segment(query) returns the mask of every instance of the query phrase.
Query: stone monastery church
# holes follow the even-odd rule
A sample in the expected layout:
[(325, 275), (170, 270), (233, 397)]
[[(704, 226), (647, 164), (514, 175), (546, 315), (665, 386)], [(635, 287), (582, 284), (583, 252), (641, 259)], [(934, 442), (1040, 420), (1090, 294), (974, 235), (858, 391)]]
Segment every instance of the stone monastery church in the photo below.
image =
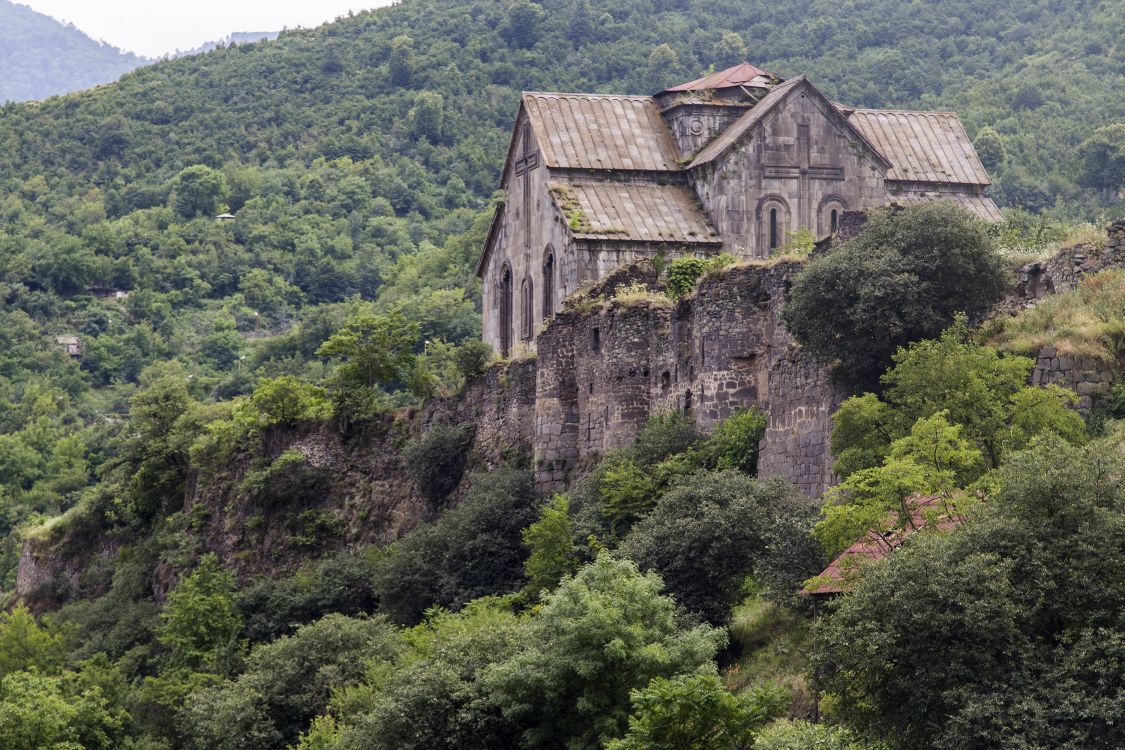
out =
[(763, 258), (784, 245), (796, 230), (807, 229), (819, 240), (834, 233), (843, 212), (922, 200), (952, 200), (990, 221), (1003, 218), (984, 190), (991, 183), (957, 116), (953, 113), (856, 109), (830, 101), (803, 75), (785, 81), (751, 64), (745, 63), (648, 97), (593, 94), (527, 93), (523, 94), (500, 183), (507, 195), (496, 211), (476, 271), (483, 281), (484, 338), (506, 357), (532, 350), (543, 321), (559, 310), (566, 296), (634, 260), (659, 255), (730, 253), (739, 258)]

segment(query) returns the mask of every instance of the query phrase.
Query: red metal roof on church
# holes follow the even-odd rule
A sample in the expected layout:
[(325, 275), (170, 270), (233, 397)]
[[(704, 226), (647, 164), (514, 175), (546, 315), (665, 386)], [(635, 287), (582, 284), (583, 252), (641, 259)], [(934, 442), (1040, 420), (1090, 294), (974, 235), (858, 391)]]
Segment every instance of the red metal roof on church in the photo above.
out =
[(747, 62), (732, 67), (709, 75), (690, 82), (678, 85), (665, 90), (665, 93), (670, 92), (712, 90), (735, 87), (748, 84), (756, 78), (764, 77), (768, 79), (776, 78), (773, 74)]

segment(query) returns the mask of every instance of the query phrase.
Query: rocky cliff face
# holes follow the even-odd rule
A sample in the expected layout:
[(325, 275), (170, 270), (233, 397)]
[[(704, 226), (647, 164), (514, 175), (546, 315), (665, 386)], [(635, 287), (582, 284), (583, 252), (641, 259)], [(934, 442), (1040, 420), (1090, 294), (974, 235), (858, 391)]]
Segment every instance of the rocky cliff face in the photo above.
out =
[[(190, 479), (179, 531), (191, 536), (196, 548), (215, 552), (244, 577), (290, 571), (303, 560), (345, 548), (388, 543), (459, 500), (465, 481), (438, 505), (424, 497), (408, 477), (402, 447), (440, 424), (467, 427), (472, 436), (467, 455), (468, 472), (486, 472), (506, 461), (531, 459), (541, 491), (560, 491), (606, 451), (630, 444), (651, 413), (674, 410), (689, 415), (705, 433), (737, 410), (756, 406), (768, 413), (768, 425), (760, 447), (760, 475), (786, 477), (813, 496), (833, 483), (829, 445), (832, 413), (847, 395), (829, 381), (825, 366), (800, 350), (780, 322), (780, 313), (800, 262), (740, 265), (703, 279), (692, 294), (674, 304), (660, 295), (629, 293), (639, 283), (660, 286), (652, 267), (625, 268), (551, 320), (540, 338), (537, 358), (495, 365), (453, 398), (432, 400), (419, 410), (400, 413), (358, 435), (345, 436), (326, 424), (265, 434), (262, 455)], [(26, 543), (19, 566), (19, 595), (51, 603), (99, 593), (107, 588), (115, 558), (137, 540), (122, 540), (99, 519), (78, 517), (41, 532)], [(1065, 290), (1083, 275), (1125, 263), (1125, 221), (1113, 225), (1106, 249), (1069, 249), (1050, 261), (1020, 269), (1018, 293), (1008, 308), (1016, 309), (1049, 292)], [(1112, 375), (1044, 351), (1033, 377), (1035, 382), (1057, 382), (1077, 389), (1086, 408), (1107, 389)], [(152, 586), (158, 597), (176, 579), (175, 565), (158, 566)]]

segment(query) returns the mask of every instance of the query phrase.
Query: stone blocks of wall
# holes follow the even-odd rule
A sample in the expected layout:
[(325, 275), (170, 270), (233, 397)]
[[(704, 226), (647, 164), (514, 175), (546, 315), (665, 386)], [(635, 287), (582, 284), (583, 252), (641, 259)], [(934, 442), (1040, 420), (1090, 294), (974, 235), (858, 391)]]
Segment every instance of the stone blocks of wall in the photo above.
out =
[(1031, 377), (1032, 385), (1057, 385), (1071, 389), (1078, 394), (1078, 410), (1086, 414), (1096, 406), (1099, 400), (1107, 395), (1114, 381), (1116, 368), (1111, 364), (1098, 359), (1086, 357), (1072, 357), (1059, 354), (1054, 347), (1046, 347), (1041, 350)]

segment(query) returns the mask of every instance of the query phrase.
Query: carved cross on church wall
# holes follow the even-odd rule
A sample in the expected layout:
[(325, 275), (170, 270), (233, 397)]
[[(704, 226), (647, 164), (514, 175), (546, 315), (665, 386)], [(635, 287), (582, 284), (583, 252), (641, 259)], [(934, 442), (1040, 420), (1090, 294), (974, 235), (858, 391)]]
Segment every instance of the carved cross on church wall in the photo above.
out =
[(525, 122), (522, 129), (521, 144), (522, 154), (514, 163), (514, 174), (522, 177), (522, 212), (523, 216), (525, 244), (530, 245), (531, 233), (531, 215), (532, 211), (530, 174), (538, 165), (538, 154), (532, 143), (530, 123)]
[(798, 164), (765, 164), (763, 168), (765, 178), (798, 179), (798, 203), (796, 210), (800, 226), (812, 228), (815, 224), (816, 217), (812, 216), (813, 204), (811, 193), (811, 180), (844, 180), (844, 169), (838, 166), (811, 164), (811, 142), (809, 125), (800, 123), (797, 127), (796, 159)]

